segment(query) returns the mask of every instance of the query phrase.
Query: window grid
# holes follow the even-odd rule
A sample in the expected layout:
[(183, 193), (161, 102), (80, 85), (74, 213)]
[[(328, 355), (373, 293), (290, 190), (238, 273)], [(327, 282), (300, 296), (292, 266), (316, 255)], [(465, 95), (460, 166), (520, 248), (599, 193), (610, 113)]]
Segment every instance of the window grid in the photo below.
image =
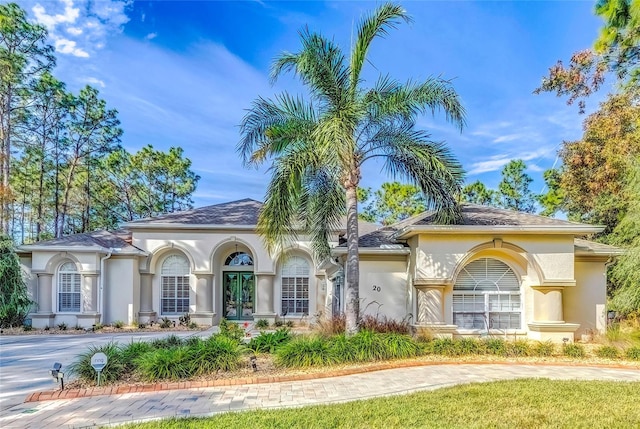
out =
[(76, 266), (71, 262), (67, 262), (60, 267), (58, 275), (58, 312), (81, 312), (81, 277), (77, 270)]
[(282, 270), (281, 285), (282, 312), (288, 314), (308, 314), (309, 310), (309, 265), (306, 260), (300, 257), (290, 257), (283, 266)]
[(476, 329), (480, 330), (493, 329), (499, 329), (504, 330), (521, 328), (521, 299), (519, 282), (515, 273), (509, 266), (498, 260), (485, 258), (470, 262), (459, 275), (454, 286), (453, 301), (453, 323), (464, 329)]
[(189, 312), (189, 295), (190, 291), (189, 280), (189, 263), (185, 258), (177, 255), (170, 255), (164, 262), (162, 266), (161, 283), (161, 314), (168, 315), (183, 314)]

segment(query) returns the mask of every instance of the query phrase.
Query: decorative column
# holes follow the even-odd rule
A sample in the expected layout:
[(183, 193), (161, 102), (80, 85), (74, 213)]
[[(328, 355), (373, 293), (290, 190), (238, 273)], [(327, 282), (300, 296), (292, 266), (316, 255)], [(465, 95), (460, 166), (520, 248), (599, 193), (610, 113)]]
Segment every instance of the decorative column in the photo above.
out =
[(452, 338), (454, 332), (458, 326), (446, 324), (444, 314), (444, 290), (448, 285), (443, 282), (437, 283), (431, 282), (418, 281), (414, 283), (417, 293), (417, 324), (414, 326), (417, 331), (424, 330), (437, 337), (444, 338)]
[(87, 328), (89, 328), (100, 321), (100, 317), (98, 305), (98, 289), (97, 284), (98, 274), (94, 272), (88, 273), (81, 273), (81, 314), (77, 314), (78, 325)]
[(140, 273), (140, 310), (138, 314), (138, 319), (140, 323), (148, 323), (151, 321), (156, 319), (156, 313), (153, 309), (153, 298), (152, 285), (153, 273)]
[(31, 314), (32, 322), (32, 326), (35, 328), (41, 328), (53, 326), (55, 315), (52, 310), (52, 297), (53, 291), (52, 280), (53, 274), (49, 273), (37, 273), (37, 285), (38, 293), (37, 306), (38, 304), (37, 312)]
[(196, 311), (191, 316), (191, 321), (201, 325), (212, 325), (215, 314), (214, 309), (213, 278), (213, 274), (207, 273), (195, 273), (196, 279)]
[(253, 314), (254, 320), (265, 319), (271, 324), (275, 322), (276, 316), (274, 304), (274, 297), (275, 293), (274, 288), (274, 274), (256, 274), (256, 294), (255, 313)]
[[(574, 332), (579, 328), (579, 324), (565, 322), (563, 314), (563, 292), (565, 285), (559, 282), (549, 282), (550, 284), (536, 286), (532, 286), (533, 294), (533, 321), (528, 324), (530, 338), (542, 341), (550, 340), (558, 342), (563, 341), (574, 342)], [(566, 287), (575, 287), (575, 282), (566, 282), (571, 285)]]

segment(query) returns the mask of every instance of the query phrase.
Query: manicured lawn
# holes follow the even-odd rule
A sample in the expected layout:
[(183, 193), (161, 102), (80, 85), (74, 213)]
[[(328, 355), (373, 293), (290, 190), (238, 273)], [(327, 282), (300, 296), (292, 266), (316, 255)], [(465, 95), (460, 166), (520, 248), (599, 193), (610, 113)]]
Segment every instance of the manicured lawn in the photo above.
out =
[(149, 429), (218, 428), (430, 428), (634, 428), (640, 427), (640, 383), (603, 382), (599, 381), (554, 381), (539, 379), (521, 380), (465, 385), (428, 392), (340, 404), (288, 409), (266, 410), (224, 414), (209, 418), (174, 419), (135, 425), (128, 425), (127, 428)]

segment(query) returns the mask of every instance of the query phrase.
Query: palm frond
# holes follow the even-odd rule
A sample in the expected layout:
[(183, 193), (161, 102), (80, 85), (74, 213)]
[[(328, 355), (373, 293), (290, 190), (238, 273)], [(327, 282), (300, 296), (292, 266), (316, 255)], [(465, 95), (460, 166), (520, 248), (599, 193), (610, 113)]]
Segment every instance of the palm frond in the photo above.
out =
[(429, 78), (425, 82), (418, 84), (411, 82), (401, 85), (396, 83), (381, 81), (382, 88), (375, 87), (365, 95), (362, 102), (366, 103), (371, 120), (381, 120), (397, 118), (404, 120), (408, 120), (418, 115), (429, 113), (434, 114), (438, 111), (443, 111), (447, 120), (462, 129), (465, 124), (465, 111), (459, 96), (455, 91), (450, 81), (439, 78)]
[(438, 214), (438, 221), (445, 223), (453, 223), (461, 219), (456, 198), (459, 192), (464, 179), (464, 171), (449, 149), (442, 143), (434, 142), (429, 140), (429, 136), (425, 131), (414, 130), (412, 125), (406, 123), (404, 127), (386, 127), (379, 130), (370, 146), (368, 157), (380, 156), (385, 158), (384, 168), (392, 177), (405, 180), (419, 187), (425, 196), (428, 208), (436, 210)]
[(271, 72), (271, 80), (275, 81), (283, 72), (293, 71), (311, 91), (313, 96), (322, 103), (333, 106), (343, 106), (346, 101), (349, 79), (349, 72), (345, 62), (345, 57), (341, 49), (332, 41), (319, 34), (310, 32), (307, 27), (300, 32), (302, 50), (297, 54), (285, 53), (274, 60)]
[(350, 91), (352, 95), (355, 95), (360, 79), (360, 74), (370, 45), (374, 38), (387, 35), (389, 29), (394, 29), (400, 21), (410, 22), (411, 18), (407, 15), (405, 10), (400, 5), (389, 3), (385, 3), (378, 8), (371, 14), (367, 16), (359, 23), (358, 28), (356, 42), (352, 49), (350, 67)]
[(240, 125), (241, 139), (236, 148), (240, 154), (245, 165), (258, 165), (265, 161), (269, 156), (277, 154), (286, 149), (293, 142), (302, 140), (313, 134), (313, 130), (317, 123), (317, 119), (313, 104), (307, 102), (300, 97), (293, 97), (286, 93), (277, 96), (275, 101), (259, 97), (245, 115)]

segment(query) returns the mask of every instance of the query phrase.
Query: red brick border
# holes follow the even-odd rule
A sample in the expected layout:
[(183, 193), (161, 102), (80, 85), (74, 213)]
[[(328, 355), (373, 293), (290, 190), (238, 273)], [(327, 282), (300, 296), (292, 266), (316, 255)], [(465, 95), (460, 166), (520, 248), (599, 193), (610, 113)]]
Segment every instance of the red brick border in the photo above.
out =
[(62, 399), (69, 399), (116, 394), (153, 392), (170, 390), (193, 389), (224, 386), (312, 380), (392, 369), (438, 365), (494, 365), (498, 364), (548, 366), (573, 366), (617, 369), (640, 370), (640, 367), (620, 365), (594, 364), (563, 362), (547, 362), (469, 361), (447, 362), (439, 361), (401, 361), (376, 364), (370, 366), (345, 369), (330, 369), (326, 372), (320, 373), (302, 374), (278, 376), (261, 376), (232, 379), (225, 379), (197, 381), (165, 382), (161, 383), (107, 387), (100, 387), (34, 392), (26, 397), (25, 402), (35, 402)]

